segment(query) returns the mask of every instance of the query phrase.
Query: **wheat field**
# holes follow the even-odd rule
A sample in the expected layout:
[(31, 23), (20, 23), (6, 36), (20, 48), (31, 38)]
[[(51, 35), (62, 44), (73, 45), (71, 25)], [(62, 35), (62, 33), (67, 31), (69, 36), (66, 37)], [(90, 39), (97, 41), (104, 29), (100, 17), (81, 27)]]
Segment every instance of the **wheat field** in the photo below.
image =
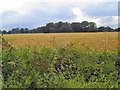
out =
[(66, 46), (68, 44), (72, 43), (75, 47), (79, 47), (82, 48), (86, 46), (90, 48), (92, 48), (98, 50), (102, 50), (107, 49), (105, 50), (110, 50), (114, 51), (117, 50), (118, 46), (118, 33), (116, 32), (101, 32), (97, 33), (60, 33), (42, 34), (44, 33), (40, 34), (37, 33), (33, 34), (9, 34), (3, 35), (6, 40), (14, 45), (14, 46), (19, 47), (25, 47), (29, 45), (32, 46), (39, 46), (37, 47), (46, 46), (61, 46), (59, 45)]

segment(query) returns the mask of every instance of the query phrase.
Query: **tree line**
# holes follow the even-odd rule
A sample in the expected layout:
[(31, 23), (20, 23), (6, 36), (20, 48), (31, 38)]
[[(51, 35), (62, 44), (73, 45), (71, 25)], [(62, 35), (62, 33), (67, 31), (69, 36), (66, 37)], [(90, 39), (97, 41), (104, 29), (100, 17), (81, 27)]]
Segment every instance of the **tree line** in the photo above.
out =
[(120, 31), (120, 28), (118, 28), (114, 29), (108, 26), (107, 27), (103, 26), (99, 27), (96, 26), (96, 23), (92, 22), (84, 21), (80, 23), (81, 22), (74, 22), (70, 23), (66, 22), (60, 22), (62, 21), (55, 23), (52, 22), (48, 23), (44, 26), (38, 27), (33, 29), (23, 28), (14, 28), (8, 31), (7, 30), (3, 30), (2, 33), (3, 34), (10, 34), (25, 33), (60, 33), (75, 32), (111, 32)]

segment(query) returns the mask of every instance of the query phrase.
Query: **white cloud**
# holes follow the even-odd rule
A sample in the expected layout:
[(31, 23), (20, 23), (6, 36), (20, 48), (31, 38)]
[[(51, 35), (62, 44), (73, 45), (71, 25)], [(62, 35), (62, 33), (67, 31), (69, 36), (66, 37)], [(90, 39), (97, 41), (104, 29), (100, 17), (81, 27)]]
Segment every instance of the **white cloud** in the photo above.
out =
[[(87, 2), (85, 3), (89, 2), (93, 2), (92, 3), (97, 5), (101, 4), (98, 2), (113, 2), (113, 0), (0, 0), (0, 13), (4, 12), (5, 11), (9, 11), (10, 10), (15, 11), (22, 15), (23, 15), (28, 12), (31, 8), (34, 8), (38, 6), (41, 8), (41, 6), (45, 5), (43, 4), (48, 4), (48, 5), (52, 4), (53, 6), (53, 4), (57, 6), (57, 5), (66, 3), (67, 4), (73, 4), (73, 1), (75, 3), (79, 3), (77, 4), (82, 5), (81, 1), (82, 2)], [(120, 0), (114, 0), (114, 2), (118, 2)]]
[(38, 0), (0, 0), (0, 13), (7, 11), (15, 11), (22, 15), (24, 15), (27, 11), (28, 9), (34, 6), (36, 6), (34, 5), (40, 1)]
[[(44, 23), (46, 23), (53, 20), (54, 21), (60, 20), (65, 21), (73, 20), (74, 18), (74, 21), (80, 21), (80, 22), (85, 20), (90, 21), (96, 22), (99, 26), (105, 24), (103, 25), (108, 25), (108, 24), (112, 25), (112, 23), (115, 24), (117, 24), (117, 16), (105, 16), (101, 17), (95, 15), (94, 11), (96, 10), (92, 9), (90, 13), (90, 14), (92, 13), (91, 17), (88, 11), (82, 9), (85, 8), (90, 8), (90, 9), (95, 6), (97, 7), (101, 6), (102, 8), (102, 4), (105, 2), (113, 2), (113, 0), (0, 0), (0, 15), (5, 14), (5, 13), (8, 15), (6, 15), (7, 17), (4, 16), (4, 24), (5, 26), (12, 25), (14, 26), (17, 22), (18, 24), (16, 26), (18, 25), (19, 27), (19, 22), (20, 23), (31, 23), (29, 24), (30, 26), (32, 21), (34, 21), (32, 24), (40, 25), (40, 23), (44, 21)], [(14, 13), (10, 14), (6, 13), (7, 12), (16, 12)], [(114, 0), (114, 2), (118, 2), (118, 0)], [(87, 3), (88, 2), (93, 2), (91, 3)], [(102, 9), (105, 8), (104, 6)], [(37, 23), (37, 24), (35, 23), (36, 21)], [(84, 2), (86, 3), (82, 3), (83, 2)], [(115, 5), (111, 6), (112, 7)], [(94, 13), (94, 15), (96, 16), (93, 16)], [(102, 12), (101, 14), (103, 14)], [(1, 23), (1, 19), (0, 21)], [(101, 2), (103, 3), (100, 3)], [(93, 5), (90, 5), (91, 4)], [(73, 16), (75, 17), (72, 17)], [(20, 25), (22, 26), (21, 24)]]
[(72, 9), (72, 11), (75, 16), (75, 21), (82, 22), (83, 21), (87, 21), (94, 22), (98, 25), (96, 26), (109, 26), (114, 24), (116, 26), (118, 23), (118, 16), (101, 16), (97, 17), (89, 16), (83, 11), (79, 9), (81, 8), (75, 7)]
[(74, 7), (72, 10), (73, 14), (77, 16), (84, 17), (85, 14), (77, 7)]
[[(53, 3), (57, 5), (59, 5), (61, 3), (68, 3), (79, 2), (77, 3), (84, 2), (93, 2), (94, 4), (98, 4), (100, 2), (113, 2), (113, 0), (0, 0), (0, 12), (2, 12), (8, 10), (13, 10), (17, 11), (21, 13), (21, 12), (24, 13), (24, 9), (30, 8), (31, 7), (35, 7), (36, 5), (35, 4), (43, 2), (44, 3), (49, 3), (49, 4)], [(114, 0), (114, 2), (118, 2), (120, 0)]]
[(112, 16), (112, 17), (114, 21), (114, 23), (116, 23), (117, 25), (118, 21), (118, 16)]
[(79, 9), (81, 8), (75, 7), (72, 9), (73, 14), (77, 17), (75, 17), (75, 21), (81, 22), (84, 21), (90, 21), (94, 22), (98, 24), (100, 24), (99, 20), (100, 22), (100, 18), (96, 18), (88, 16), (86, 13), (81, 10)]

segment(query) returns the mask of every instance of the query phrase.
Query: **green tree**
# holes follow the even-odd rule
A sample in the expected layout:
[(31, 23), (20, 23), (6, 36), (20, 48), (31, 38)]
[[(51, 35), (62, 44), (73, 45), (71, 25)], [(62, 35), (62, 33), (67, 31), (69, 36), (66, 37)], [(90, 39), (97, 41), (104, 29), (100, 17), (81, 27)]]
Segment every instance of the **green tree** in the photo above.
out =
[(8, 31), (4, 30), (3, 29), (2, 34), (7, 34), (7, 32)]
[(59, 29), (60, 31), (61, 32), (73, 32), (71, 27), (70, 23), (66, 23), (68, 22), (64, 23), (63, 27), (62, 25), (61, 28)]
[(84, 29), (80, 26), (82, 25), (78, 22), (73, 22), (72, 24), (71, 22), (71, 27), (74, 32), (80, 32)]

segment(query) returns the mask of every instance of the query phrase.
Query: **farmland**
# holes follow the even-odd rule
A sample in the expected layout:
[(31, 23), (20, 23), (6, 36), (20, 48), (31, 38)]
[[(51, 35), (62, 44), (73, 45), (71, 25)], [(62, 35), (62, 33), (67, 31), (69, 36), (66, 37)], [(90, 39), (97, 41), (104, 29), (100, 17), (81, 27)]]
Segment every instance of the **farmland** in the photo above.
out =
[(31, 89), (36, 88), (120, 88), (118, 84), (119, 80), (118, 70), (119, 68), (118, 47), (118, 33), (116, 32), (111, 32), (107, 33), (70, 33), (38, 34), (11, 34), (3, 35), (4, 39), (3, 40), (2, 63), (3, 65), (2, 69), (3, 77), (3, 87), (6, 88), (27, 88)]
[(70, 43), (72, 43), (76, 46), (75, 47), (81, 48), (83, 47), (84, 49), (84, 45), (86, 45), (91, 48), (98, 50), (106, 50), (104, 49), (111, 50), (117, 50), (118, 46), (118, 33), (116, 32), (107, 32), (103, 33), (104, 32), (100, 33), (64, 33), (42, 34), (10, 34), (4, 35), (4, 38), (9, 42), (18, 47), (25, 47), (29, 45), (34, 46), (39, 46), (37, 47), (44, 46), (53, 46), (52, 42), (53, 44), (54, 42), (54, 46), (61, 46), (59, 45), (65, 46)]

